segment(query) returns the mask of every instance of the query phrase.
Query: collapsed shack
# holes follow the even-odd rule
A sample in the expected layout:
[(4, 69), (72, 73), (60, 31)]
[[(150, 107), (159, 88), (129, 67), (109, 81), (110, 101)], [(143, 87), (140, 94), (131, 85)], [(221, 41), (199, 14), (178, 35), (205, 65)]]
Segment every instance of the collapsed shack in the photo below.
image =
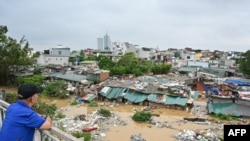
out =
[(177, 109), (182, 110), (191, 109), (193, 105), (193, 100), (188, 97), (187, 97), (177, 94), (169, 95), (171, 94), (153, 93), (147, 93), (130, 89), (129, 88), (117, 87), (105, 87), (99, 92), (98, 96), (101, 101), (108, 100), (114, 102), (132, 104), (147, 106), (151, 107), (152, 108), (162, 108), (162, 107), (166, 108)]
[(250, 117), (250, 112), (249, 108), (250, 104), (250, 100), (246, 99), (236, 98), (238, 97), (223, 96), (211, 95), (208, 100), (208, 112), (211, 113), (221, 114), (234, 116), (239, 117)]
[(136, 78), (130, 79), (120, 79), (116, 78), (110, 79), (103, 83), (103, 87), (98, 93), (98, 100), (104, 101), (105, 100), (121, 103), (132, 104), (147, 106), (154, 108), (169, 108), (182, 110), (191, 109), (193, 105), (193, 100), (196, 100), (191, 94), (199, 96), (197, 94), (191, 93), (191, 88), (184, 85), (186, 77), (178, 77), (173, 74), (168, 75), (154, 76), (144, 76)]

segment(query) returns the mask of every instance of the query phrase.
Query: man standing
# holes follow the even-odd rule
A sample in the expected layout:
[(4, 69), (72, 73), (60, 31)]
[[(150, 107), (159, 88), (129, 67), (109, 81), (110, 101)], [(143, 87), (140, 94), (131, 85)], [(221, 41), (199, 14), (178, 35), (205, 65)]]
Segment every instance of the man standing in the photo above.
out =
[(21, 85), (18, 89), (18, 100), (14, 103), (9, 106), (6, 112), (6, 114), (5, 118), (3, 122), (2, 128), (0, 131), (0, 141), (33, 141), (35, 130), (36, 129), (41, 129), (43, 130), (50, 129), (52, 125), (52, 121), (50, 117), (43, 117), (36, 112), (31, 108), (37, 101), (38, 97), (38, 93), (40, 93), (44, 90), (40, 87), (36, 87), (35, 85), (29, 84), (23, 84), (25, 85)]

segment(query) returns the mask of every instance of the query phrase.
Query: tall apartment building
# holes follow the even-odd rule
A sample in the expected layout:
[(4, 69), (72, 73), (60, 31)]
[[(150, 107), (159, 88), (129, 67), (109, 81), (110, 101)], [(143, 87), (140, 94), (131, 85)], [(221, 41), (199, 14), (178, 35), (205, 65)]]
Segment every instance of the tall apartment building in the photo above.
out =
[(97, 37), (97, 49), (99, 50), (103, 50), (110, 51), (111, 47), (111, 42), (110, 37), (107, 33), (102, 37)]
[(97, 49), (100, 50), (104, 50), (104, 46), (103, 39), (102, 37), (97, 37)]
[(106, 35), (104, 37), (104, 50), (110, 50), (111, 46), (111, 42), (110, 37), (106, 32)]

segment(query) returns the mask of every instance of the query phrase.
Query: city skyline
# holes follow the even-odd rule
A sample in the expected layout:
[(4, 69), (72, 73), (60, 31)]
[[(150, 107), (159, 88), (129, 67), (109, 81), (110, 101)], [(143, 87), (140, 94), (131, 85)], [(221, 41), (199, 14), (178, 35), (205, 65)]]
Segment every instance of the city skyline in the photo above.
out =
[(248, 7), (250, 1), (245, 0), (237, 1), (229, 0), (225, 1), (207, 0), (202, 1), (192, 0), (188, 1), (182, 0), (174, 1), (168, 0), (164, 1), (150, 0), (146, 2), (141, 0), (136, 1), (126, 0), (120, 0), (114, 1), (108, 0), (104, 1), (90, 0), (79, 1), (55, 0), (51, 1), (47, 0), (39, 1), (25, 0), (21, 1), (3, 0), (0, 3), (0, 25), (8, 26), (8, 31), (7, 35), (19, 40), (24, 36), (30, 42), (30, 47), (40, 51), (49, 48), (55, 47), (60, 44), (73, 50), (77, 50), (89, 48), (97, 49), (97, 35), (103, 36), (107, 33), (112, 38), (112, 42), (118, 41), (127, 42), (144, 47), (154, 48), (158, 47), (161, 51), (170, 48), (174, 48), (181, 49), (187, 47), (195, 49), (207, 50), (236, 51), (244, 52), (250, 49), (250, 30), (249, 23), (250, 11)]

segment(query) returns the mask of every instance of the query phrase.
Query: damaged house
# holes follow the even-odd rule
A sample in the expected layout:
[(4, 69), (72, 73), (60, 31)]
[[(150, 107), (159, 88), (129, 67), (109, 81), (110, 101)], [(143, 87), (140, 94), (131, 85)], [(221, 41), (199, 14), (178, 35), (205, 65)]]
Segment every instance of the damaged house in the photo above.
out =
[(221, 84), (219, 85), (215, 88), (211, 88), (210, 90), (210, 94), (208, 100), (208, 112), (211, 113), (219, 113), (227, 115), (237, 116), (250, 117), (250, 109), (249, 111), (250, 103), (250, 81), (246, 79), (236, 78), (229, 78), (225, 80), (225, 84)]

